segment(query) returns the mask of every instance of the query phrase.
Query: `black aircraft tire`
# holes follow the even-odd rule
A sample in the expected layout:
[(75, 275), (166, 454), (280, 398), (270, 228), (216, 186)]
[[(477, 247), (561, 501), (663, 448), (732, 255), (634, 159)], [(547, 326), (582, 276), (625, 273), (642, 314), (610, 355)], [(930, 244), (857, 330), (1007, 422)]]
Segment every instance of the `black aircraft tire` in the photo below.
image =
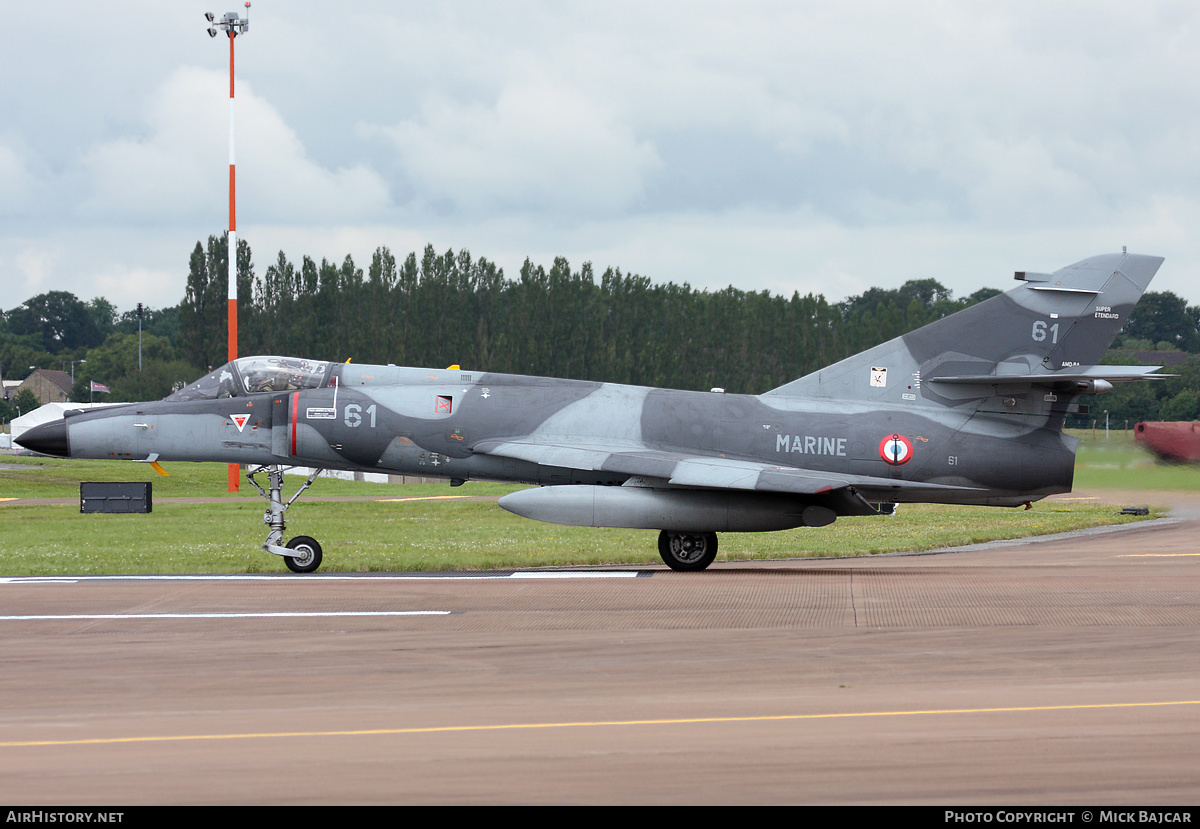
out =
[(316, 540), (307, 536), (297, 536), (289, 541), (285, 546), (290, 549), (299, 551), (301, 555), (297, 557), (284, 556), (285, 565), (294, 573), (311, 573), (318, 569), (322, 561), (322, 548)]
[(658, 543), (660, 555), (666, 565), (675, 571), (701, 571), (707, 568), (715, 559), (717, 552), (717, 533), (685, 533), (660, 531)]

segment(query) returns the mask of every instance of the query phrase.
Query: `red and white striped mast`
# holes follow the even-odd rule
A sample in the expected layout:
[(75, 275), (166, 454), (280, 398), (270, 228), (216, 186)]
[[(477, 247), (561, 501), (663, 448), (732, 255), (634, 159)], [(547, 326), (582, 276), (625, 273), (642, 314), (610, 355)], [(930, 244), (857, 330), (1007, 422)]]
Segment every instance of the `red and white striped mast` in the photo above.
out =
[[(210, 37), (216, 37), (219, 30), (227, 33), (229, 42), (229, 102), (230, 106), (229, 131), (229, 222), (227, 242), (228, 278), (227, 287), (228, 341), (228, 358), (231, 362), (237, 358), (237, 263), (235, 185), (235, 104), (234, 45), (236, 36), (248, 32), (250, 2), (245, 2), (246, 15), (243, 19), (233, 12), (227, 13), (218, 21), (212, 12), (206, 13), (205, 17), (212, 26), (207, 30)], [(238, 492), (240, 480), (240, 472), (237, 464), (228, 464), (228, 492)]]

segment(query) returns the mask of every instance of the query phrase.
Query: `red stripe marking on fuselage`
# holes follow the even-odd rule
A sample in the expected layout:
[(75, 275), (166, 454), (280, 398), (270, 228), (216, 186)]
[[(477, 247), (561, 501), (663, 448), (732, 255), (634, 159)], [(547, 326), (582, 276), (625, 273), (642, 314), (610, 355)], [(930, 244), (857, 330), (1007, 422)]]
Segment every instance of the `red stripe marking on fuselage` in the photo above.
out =
[(292, 398), (291, 415), (291, 453), (294, 457), (297, 453), (297, 428), (298, 406), (298, 392), (293, 392)]

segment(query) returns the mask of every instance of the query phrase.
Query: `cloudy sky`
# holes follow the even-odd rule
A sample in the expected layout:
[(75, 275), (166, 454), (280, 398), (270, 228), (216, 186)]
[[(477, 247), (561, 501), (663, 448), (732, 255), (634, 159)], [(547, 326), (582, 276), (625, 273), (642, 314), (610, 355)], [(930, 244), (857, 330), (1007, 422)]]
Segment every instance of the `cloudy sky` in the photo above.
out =
[[(357, 2), (346, 4), (261, 0), (251, 8), (251, 30), (237, 41), (238, 228), (251, 245), (259, 273), (282, 249), (291, 259), (353, 256), (362, 267), (380, 244), (401, 255), (429, 244), (494, 259), (513, 277), (526, 257), (547, 265), (557, 256), (700, 287), (824, 293), (831, 300), (916, 278), (935, 277), (962, 296), (984, 286), (1008, 288), (1013, 270), (1049, 270), (1123, 246), (1168, 259), (1153, 286), (1200, 302), (1200, 249), (1200, 6), (1189, 2), (696, 2), (535, 2)], [(207, 37), (203, 12), (245, 11), (240, 5), (206, 7), (136, 0), (80, 4), (51, 1), (8, 9), (0, 67), (0, 309), (50, 289), (106, 297), (125, 310), (140, 300), (156, 308), (181, 301), (191, 247), (227, 227), (228, 42)]]

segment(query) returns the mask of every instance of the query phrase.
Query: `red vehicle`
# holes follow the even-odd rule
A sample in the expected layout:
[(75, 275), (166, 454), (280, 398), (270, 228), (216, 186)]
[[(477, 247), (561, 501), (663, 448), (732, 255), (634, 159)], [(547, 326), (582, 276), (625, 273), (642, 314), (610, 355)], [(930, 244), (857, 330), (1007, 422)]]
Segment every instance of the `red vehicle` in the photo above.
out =
[(1167, 461), (1191, 463), (1200, 462), (1200, 422), (1140, 422), (1135, 425), (1134, 439), (1159, 458)]

